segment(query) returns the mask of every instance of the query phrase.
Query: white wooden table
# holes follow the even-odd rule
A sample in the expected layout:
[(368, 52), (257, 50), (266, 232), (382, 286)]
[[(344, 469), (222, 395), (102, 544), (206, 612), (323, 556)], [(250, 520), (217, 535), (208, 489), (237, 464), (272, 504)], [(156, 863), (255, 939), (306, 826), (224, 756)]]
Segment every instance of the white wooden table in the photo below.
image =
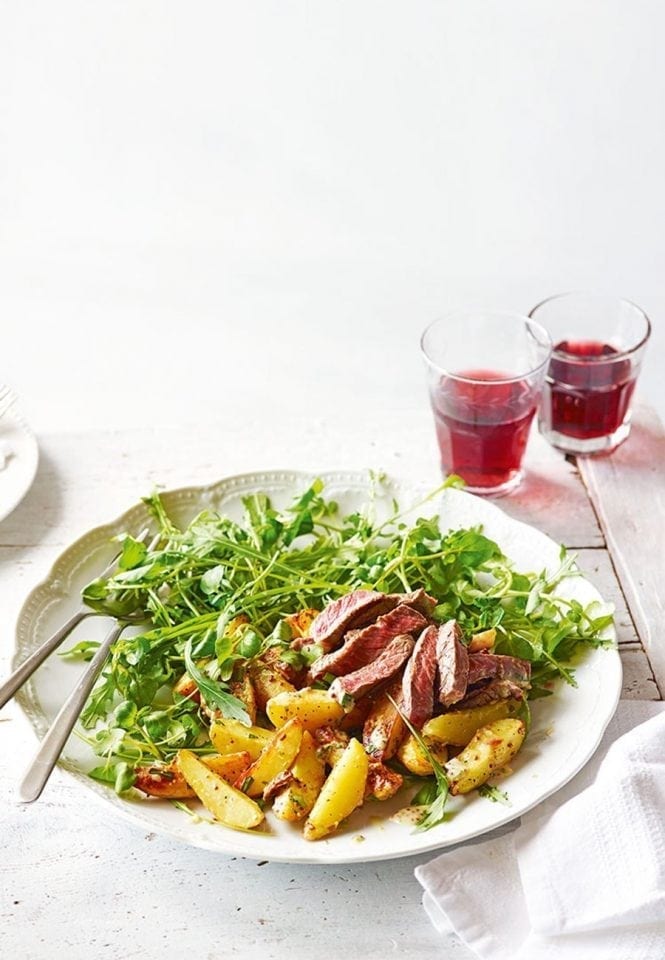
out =
[[(443, 944), (425, 916), (412, 869), (430, 855), (357, 866), (302, 866), (247, 861), (189, 848), (115, 819), (56, 771), (41, 801), (27, 808), (16, 801), (16, 785), (36, 741), (14, 703), (0, 715), (0, 786), (3, 854), (0, 875), (0, 956), (23, 958), (143, 958), (183, 951), (199, 958), (271, 958), (386, 957), (469, 957), (468, 951), (453, 937)], [(206, 483), (235, 472), (284, 466), (306, 469), (375, 467), (437, 483), (437, 461), (429, 413), (425, 410), (371, 420), (349, 414), (335, 420), (291, 419), (268, 434), (262, 423), (235, 416), (196, 429), (47, 435), (40, 438), (42, 455), (37, 479), (22, 504), (0, 526), (0, 604), (4, 623), (0, 640), (0, 674), (6, 673), (13, 643), (13, 624), (26, 594), (47, 572), (62, 548), (89, 528), (113, 518), (158, 483), (168, 487)], [(659, 700), (665, 687), (665, 647), (652, 628), (661, 621), (665, 558), (654, 525), (658, 518), (662, 535), (665, 434), (649, 409), (641, 409), (631, 440), (610, 459), (585, 462), (581, 472), (534, 435), (528, 452), (528, 476), (520, 491), (500, 504), (509, 513), (533, 523), (578, 552), (580, 566), (616, 606), (616, 621), (624, 672), (624, 697)]]

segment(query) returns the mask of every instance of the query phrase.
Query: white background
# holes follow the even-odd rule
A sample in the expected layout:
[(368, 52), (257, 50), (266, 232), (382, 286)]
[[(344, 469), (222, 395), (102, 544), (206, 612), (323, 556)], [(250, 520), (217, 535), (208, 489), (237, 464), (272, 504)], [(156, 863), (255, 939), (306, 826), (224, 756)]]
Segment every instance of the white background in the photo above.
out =
[(573, 288), (620, 294), (643, 305), (655, 323), (640, 394), (665, 412), (665, 394), (659, 369), (665, 348), (664, 232), (665, 224), (665, 8), (656, 0), (518, 0), (396, 3), (384, 0), (185, 2), (0, 0), (0, 379), (13, 383), (36, 430), (208, 422), (228, 413), (265, 412), (271, 428), (288, 434), (289, 416), (311, 412), (332, 420), (352, 392), (357, 412), (427, 408), (417, 338), (429, 319), (456, 307), (483, 305), (525, 311), (545, 296)]

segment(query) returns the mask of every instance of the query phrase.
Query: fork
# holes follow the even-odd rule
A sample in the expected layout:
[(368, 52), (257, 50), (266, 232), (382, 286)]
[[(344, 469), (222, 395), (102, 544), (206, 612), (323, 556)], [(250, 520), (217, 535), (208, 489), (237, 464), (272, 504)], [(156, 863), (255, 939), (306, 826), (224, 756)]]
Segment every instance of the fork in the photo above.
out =
[(85, 704), (113, 644), (119, 637), (126, 624), (116, 623), (109, 631), (97, 650), (87, 669), (81, 676), (76, 686), (61, 708), (44, 738), (19, 787), (19, 796), (24, 803), (31, 803), (39, 798), (49, 778)]
[[(77, 684), (59, 711), (45, 736), (22, 781), (19, 790), (21, 800), (26, 803), (34, 802), (41, 794), (71, 733), (113, 645), (129, 623), (125, 621), (115, 623), (108, 632), (85, 671), (81, 675)], [(147, 549), (152, 550), (160, 540), (159, 534), (154, 537)], [(142, 535), (147, 537), (147, 529)]]
[[(45, 660), (64, 640), (79, 623), (88, 617), (100, 614), (82, 604), (80, 608), (51, 636), (31, 654), (25, 660), (8, 678), (0, 687), (0, 710), (13, 697), (16, 692)], [(118, 553), (100, 574), (101, 578), (109, 576), (116, 567), (120, 554)], [(142, 542), (147, 537), (149, 530), (146, 528), (135, 538)]]

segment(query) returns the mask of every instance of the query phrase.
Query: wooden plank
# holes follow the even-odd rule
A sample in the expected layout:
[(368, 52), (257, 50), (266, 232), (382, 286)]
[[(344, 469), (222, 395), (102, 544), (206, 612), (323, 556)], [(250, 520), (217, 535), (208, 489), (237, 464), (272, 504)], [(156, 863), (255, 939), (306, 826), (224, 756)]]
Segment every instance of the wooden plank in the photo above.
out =
[(662, 699), (660, 692), (645, 652), (640, 644), (620, 645), (619, 649), (623, 670), (622, 699), (652, 700), (657, 701)]
[(632, 644), (639, 644), (640, 640), (627, 607), (626, 602), (609, 555), (605, 550), (588, 549), (576, 551), (577, 563), (585, 577), (596, 586), (604, 600), (613, 604), (615, 609), (615, 626), (619, 645)]
[(662, 625), (665, 620), (665, 463), (665, 431), (654, 410), (642, 407), (637, 409), (631, 435), (627, 441), (609, 457), (579, 458), (578, 465), (596, 512), (633, 621), (650, 661), (660, 689), (665, 689), (665, 645), (662, 634)]
[(605, 543), (597, 519), (575, 465), (548, 444), (534, 428), (530, 438), (525, 461), (525, 477), (520, 487), (512, 494), (495, 502), (513, 517), (537, 527), (558, 542), (570, 548), (604, 547)]

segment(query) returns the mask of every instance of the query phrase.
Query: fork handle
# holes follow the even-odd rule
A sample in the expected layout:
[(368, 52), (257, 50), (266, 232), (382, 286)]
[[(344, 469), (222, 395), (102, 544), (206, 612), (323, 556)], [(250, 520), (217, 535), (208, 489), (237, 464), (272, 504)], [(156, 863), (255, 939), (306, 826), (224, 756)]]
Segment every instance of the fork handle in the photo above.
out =
[(124, 628), (123, 624), (116, 624), (109, 632), (99, 647), (85, 672), (81, 676), (76, 686), (61, 708), (42, 742), (19, 788), (19, 794), (22, 801), (29, 804), (39, 798), (85, 704), (111, 648)]
[(0, 709), (12, 698), (17, 691), (50, 654), (54, 650), (58, 647), (73, 629), (85, 618), (93, 613), (89, 610), (81, 609), (72, 615), (60, 628), (29, 656), (0, 687)]

